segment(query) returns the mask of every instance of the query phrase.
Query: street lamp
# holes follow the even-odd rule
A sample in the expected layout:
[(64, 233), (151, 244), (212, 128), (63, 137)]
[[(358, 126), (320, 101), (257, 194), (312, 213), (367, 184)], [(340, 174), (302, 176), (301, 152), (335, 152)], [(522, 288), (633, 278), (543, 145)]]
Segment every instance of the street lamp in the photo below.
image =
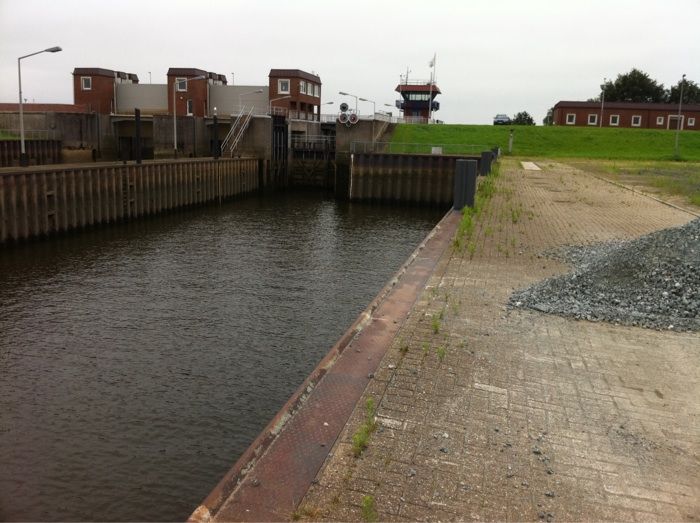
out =
[(23, 113), (23, 102), (21, 76), (21, 60), (25, 58), (46, 52), (53, 53), (62, 51), (62, 47), (57, 46), (49, 48), (36, 52), (22, 56), (17, 59), (18, 67), (19, 95), (19, 106), (20, 128), (21, 149), (20, 160), (20, 166), (28, 166), (28, 158), (26, 153), (25, 144)]
[(359, 98), (360, 101), (369, 102), (373, 104), (373, 116), (376, 112), (376, 105), (375, 101), (363, 98)]
[(271, 110), (272, 106), (272, 102), (284, 99), (291, 98), (291, 95), (287, 95), (285, 96), (273, 99), (272, 98), (269, 102), (269, 114), (272, 115), (272, 111)]
[(599, 126), (600, 127), (604, 126), (603, 125), (604, 106), (605, 94), (605, 87), (607, 80), (608, 79), (604, 78), (603, 87), (601, 97), (600, 123)]
[(345, 96), (350, 96), (355, 98), (355, 113), (357, 113), (357, 111), (358, 97), (356, 96), (345, 92), (339, 91), (339, 94)]
[(681, 116), (682, 103), (683, 89), (686, 75), (683, 73), (680, 88), (679, 105), (678, 112), (677, 127), (675, 141), (675, 158), (680, 160), (679, 149), (679, 135), (682, 123)]
[(206, 78), (208, 75), (201, 75), (191, 78), (184, 78), (179, 82), (177, 78), (174, 78), (173, 89), (173, 124), (174, 146), (174, 153), (177, 158), (177, 132), (176, 109), (176, 98), (177, 88), (180, 83), (183, 83), (185, 84), (185, 92), (187, 89), (187, 85), (189, 81), (197, 80)]
[(239, 94), (238, 96), (239, 102), (239, 112), (241, 112), (243, 108), (242, 105), (242, 97), (247, 95), (254, 94), (258, 94), (263, 92), (263, 89), (258, 89), (256, 90), (255, 90)]

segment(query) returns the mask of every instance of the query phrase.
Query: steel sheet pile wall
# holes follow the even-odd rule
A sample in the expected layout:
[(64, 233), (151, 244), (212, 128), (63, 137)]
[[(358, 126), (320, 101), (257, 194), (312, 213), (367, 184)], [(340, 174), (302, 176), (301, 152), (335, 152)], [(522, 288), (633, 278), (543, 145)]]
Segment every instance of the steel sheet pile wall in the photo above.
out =
[[(60, 163), (61, 159), (61, 149), (62, 145), (60, 140), (25, 140), (25, 149), (31, 161), (38, 164)], [(21, 147), (19, 140), (0, 140), (0, 167), (19, 166)]]
[(451, 205), (453, 200), (455, 164), (457, 159), (480, 159), (476, 157), (413, 154), (356, 153), (351, 155), (350, 184), (349, 196), (351, 200), (366, 200), (389, 201), (435, 205)]
[(166, 210), (218, 200), (259, 189), (258, 159), (239, 159), (232, 159), (156, 162), (140, 164), (104, 164), (63, 168), (58, 165), (0, 173), (0, 243), (47, 235), (93, 225), (132, 219)]

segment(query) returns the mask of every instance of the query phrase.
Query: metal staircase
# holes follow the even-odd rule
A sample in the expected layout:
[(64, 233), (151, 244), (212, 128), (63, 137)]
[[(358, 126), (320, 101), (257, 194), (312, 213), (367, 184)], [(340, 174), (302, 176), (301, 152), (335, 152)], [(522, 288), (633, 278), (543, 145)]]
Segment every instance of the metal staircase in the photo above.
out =
[(223, 155), (227, 155), (233, 157), (234, 153), (249, 125), (253, 115), (254, 107), (251, 107), (249, 111), (248, 111), (243, 107), (238, 115), (231, 125), (230, 129), (222, 143), (221, 149)]

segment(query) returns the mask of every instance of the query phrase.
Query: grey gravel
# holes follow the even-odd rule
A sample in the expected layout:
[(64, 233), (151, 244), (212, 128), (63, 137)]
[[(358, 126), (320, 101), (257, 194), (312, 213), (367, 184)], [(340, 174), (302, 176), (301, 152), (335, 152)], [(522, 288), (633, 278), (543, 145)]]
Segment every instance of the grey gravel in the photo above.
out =
[(526, 289), (517, 291), (511, 296), (509, 306), (519, 308), (530, 308), (541, 312), (594, 321), (602, 321), (662, 330), (689, 331), (700, 331), (700, 219), (696, 219), (682, 226), (659, 231), (628, 241), (618, 241), (588, 246), (569, 246), (544, 253), (544, 255), (562, 260), (573, 265), (574, 270), (567, 274), (542, 281)]

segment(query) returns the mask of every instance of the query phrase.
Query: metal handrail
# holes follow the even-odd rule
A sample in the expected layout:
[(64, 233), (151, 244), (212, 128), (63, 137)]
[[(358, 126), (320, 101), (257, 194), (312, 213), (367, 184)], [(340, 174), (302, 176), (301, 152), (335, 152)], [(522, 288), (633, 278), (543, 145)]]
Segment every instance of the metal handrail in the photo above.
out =
[(292, 148), (300, 144), (308, 145), (311, 144), (326, 144), (330, 145), (335, 144), (335, 136), (327, 135), (308, 135), (300, 136), (292, 135)]
[(225, 151), (227, 146), (229, 142), (232, 138), (235, 131), (243, 115), (243, 111), (242, 108), (234, 121), (231, 126), (227, 134), (222, 143), (221, 150)]
[(435, 82), (430, 80), (431, 79), (417, 79), (415, 80), (402, 81), (398, 84), (401, 85), (429, 85), (431, 84), (435, 85)]
[(491, 149), (491, 147), (483, 144), (439, 144), (417, 143), (376, 142), (363, 142), (355, 141), (351, 143), (351, 153), (371, 153), (375, 152), (403, 154), (432, 154), (433, 148), (438, 147), (442, 149), (442, 154), (462, 155), (467, 154), (475, 155)]
[(251, 107), (250, 111), (246, 115), (242, 123), (239, 131), (234, 139), (230, 148), (230, 155), (233, 156), (233, 154), (248, 126), (253, 116), (254, 111), (254, 107)]

